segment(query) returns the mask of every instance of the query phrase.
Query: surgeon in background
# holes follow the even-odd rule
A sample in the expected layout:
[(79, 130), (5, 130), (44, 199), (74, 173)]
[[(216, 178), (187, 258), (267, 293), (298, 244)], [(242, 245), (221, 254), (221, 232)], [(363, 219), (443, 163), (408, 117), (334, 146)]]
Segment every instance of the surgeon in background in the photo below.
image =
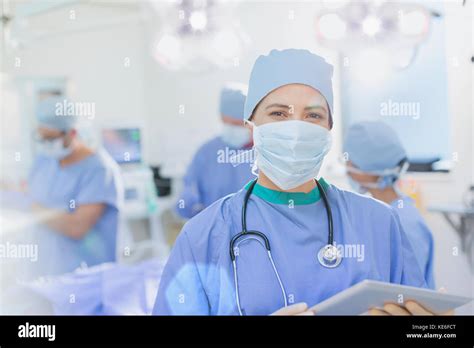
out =
[(232, 161), (236, 156), (252, 147), (252, 138), (251, 131), (244, 126), (243, 115), (247, 87), (243, 84), (229, 83), (222, 89), (220, 97), (220, 111), (223, 128), (221, 135), (214, 138), (202, 145), (194, 156), (185, 176), (184, 181), (184, 189), (178, 202), (176, 211), (182, 218), (191, 218), (217, 200), (229, 194), (237, 191), (254, 177), (251, 171), (251, 163), (242, 163), (235, 165)]
[(39, 102), (37, 110), (38, 127), (35, 136), (35, 147), (37, 156), (32, 167), (28, 184), (29, 193), (33, 202), (33, 210), (42, 221), (36, 231), (39, 244), (40, 273), (55, 274), (71, 271), (80, 266), (90, 266), (115, 260), (116, 241), (120, 203), (123, 195), (118, 166), (104, 150), (95, 151), (87, 146), (79, 137), (76, 128), (78, 116), (60, 115), (56, 107), (64, 102), (62, 97), (50, 97)]
[(354, 190), (363, 194), (368, 192), (375, 198), (392, 206), (399, 216), (400, 220), (415, 253), (420, 267), (424, 272), (426, 282), (429, 287), (434, 289), (435, 285), (433, 274), (433, 255), (434, 251), (432, 234), (416, 207), (413, 200), (399, 191), (396, 185), (397, 181), (406, 169), (408, 164), (406, 151), (394, 130), (385, 123), (378, 121), (364, 121), (352, 125), (348, 130), (343, 149), (344, 151), (349, 182)]

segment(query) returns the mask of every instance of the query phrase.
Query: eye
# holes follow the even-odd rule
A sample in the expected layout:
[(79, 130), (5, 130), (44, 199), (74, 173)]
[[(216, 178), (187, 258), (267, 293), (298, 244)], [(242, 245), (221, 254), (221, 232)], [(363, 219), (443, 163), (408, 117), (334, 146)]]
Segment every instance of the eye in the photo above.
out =
[(284, 112), (278, 111), (274, 111), (270, 113), (270, 116), (283, 117), (285, 116)]
[(322, 119), (326, 118), (321, 114), (317, 113), (309, 113), (309, 115), (307, 115), (311, 118), (316, 119)]

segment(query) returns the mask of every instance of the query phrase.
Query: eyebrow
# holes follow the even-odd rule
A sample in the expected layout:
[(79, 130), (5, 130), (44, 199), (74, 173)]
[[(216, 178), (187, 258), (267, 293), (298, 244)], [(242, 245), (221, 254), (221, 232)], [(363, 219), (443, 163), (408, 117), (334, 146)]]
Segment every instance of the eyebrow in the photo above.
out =
[[(288, 105), (282, 104), (274, 103), (265, 107), (265, 109), (268, 109), (273, 107), (288, 108), (289, 110), (290, 106), (291, 105)], [(328, 112), (328, 111), (325, 107), (318, 105), (312, 105), (314, 106), (309, 106), (304, 108), (305, 110), (320, 109), (326, 112)]]
[(328, 112), (328, 111), (325, 107), (317, 105), (313, 105), (315, 106), (310, 106), (303, 108), (306, 110), (316, 109), (320, 109), (326, 112)]
[(271, 104), (265, 107), (265, 109), (268, 109), (272, 107), (290, 108), (290, 105), (280, 104), (276, 103), (272, 103), (274, 104)]

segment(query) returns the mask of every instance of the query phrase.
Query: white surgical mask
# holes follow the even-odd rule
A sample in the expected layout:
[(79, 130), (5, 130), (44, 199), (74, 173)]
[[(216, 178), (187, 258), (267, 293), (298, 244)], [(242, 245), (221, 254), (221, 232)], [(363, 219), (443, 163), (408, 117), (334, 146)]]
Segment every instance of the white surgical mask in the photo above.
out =
[(63, 142), (63, 138), (57, 138), (59, 139), (36, 141), (36, 149), (37, 153), (48, 157), (60, 160), (66, 157), (72, 153), (72, 149), (71, 146), (67, 147), (64, 147)]
[(353, 177), (348, 176), (347, 178), (350, 185), (353, 191), (358, 192), (356, 193), (364, 194), (368, 192), (368, 189), (360, 184), (360, 183), (352, 178)]
[(375, 182), (359, 182), (348, 176), (349, 183), (353, 190), (357, 192), (362, 194), (367, 193), (369, 189), (383, 189), (390, 186), (394, 186), (395, 183), (398, 179), (401, 176), (405, 173), (408, 167), (408, 162), (404, 162), (403, 164), (394, 168), (391, 168), (380, 171), (375, 171), (365, 172), (361, 170), (351, 166), (346, 166), (346, 171), (350, 173), (361, 174), (365, 174), (380, 175), (379, 179)]
[(331, 134), (326, 128), (304, 121), (292, 120), (290, 121), (281, 121), (264, 124), (260, 126), (254, 126), (253, 133), (254, 145), (257, 152), (257, 166), (275, 185), (284, 190), (292, 189), (301, 185), (316, 177), (321, 167), (323, 159), (330, 149), (331, 145)]
[(246, 145), (250, 143), (251, 139), (251, 135), (249, 130), (245, 127), (229, 124), (223, 124), (223, 131), (221, 137), (224, 142), (231, 146), (235, 148), (241, 148)]

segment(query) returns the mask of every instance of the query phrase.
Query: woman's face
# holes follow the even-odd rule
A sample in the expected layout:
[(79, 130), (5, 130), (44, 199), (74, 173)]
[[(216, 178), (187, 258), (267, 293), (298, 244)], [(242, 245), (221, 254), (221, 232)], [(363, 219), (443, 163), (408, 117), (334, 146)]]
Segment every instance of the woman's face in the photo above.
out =
[(330, 130), (329, 115), (329, 110), (326, 100), (320, 92), (311, 87), (301, 84), (290, 84), (278, 88), (268, 94), (258, 105), (254, 111), (251, 120), (257, 126), (272, 122), (277, 122), (291, 120), (298, 120), (312, 123), (323, 127)]

